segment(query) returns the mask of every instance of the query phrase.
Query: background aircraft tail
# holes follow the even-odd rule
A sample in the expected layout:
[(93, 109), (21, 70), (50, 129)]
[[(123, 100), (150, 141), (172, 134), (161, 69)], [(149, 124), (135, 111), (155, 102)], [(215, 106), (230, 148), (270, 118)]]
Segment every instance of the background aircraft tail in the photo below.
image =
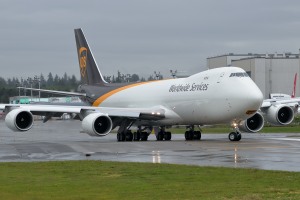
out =
[(291, 98), (295, 98), (296, 92), (296, 88), (297, 78), (297, 74), (296, 72), (294, 79), (293, 91), (292, 92)]
[(104, 79), (100, 71), (94, 58), (91, 50), (89, 47), (87, 40), (86, 40), (83, 32), (82, 29), (75, 29), (74, 32), (75, 32), (75, 36), (77, 48), (78, 59), (79, 63), (81, 80), (82, 84), (95, 85), (104, 85), (108, 83), (104, 80)]
[(270, 99), (284, 99), (295, 98), (296, 94), (296, 90), (297, 78), (297, 72), (294, 77), (293, 88), (291, 95), (279, 93), (271, 93), (270, 95)]

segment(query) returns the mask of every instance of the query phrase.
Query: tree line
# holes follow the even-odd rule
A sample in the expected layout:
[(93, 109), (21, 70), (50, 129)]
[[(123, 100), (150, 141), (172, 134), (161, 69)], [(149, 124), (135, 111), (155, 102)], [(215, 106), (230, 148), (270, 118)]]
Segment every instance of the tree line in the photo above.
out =
[[(75, 75), (69, 76), (66, 72), (63, 76), (59, 77), (58, 75), (54, 75), (50, 72), (46, 78), (43, 74), (37, 76), (25, 78), (17, 78), (15, 77), (6, 79), (2, 77), (0, 77), (0, 102), (4, 103), (8, 103), (9, 101), (9, 97), (16, 96), (30, 96), (30, 91), (22, 89), (18, 89), (17, 87), (35, 88), (39, 88), (53, 90), (69, 91), (76, 90), (78, 85), (80, 84), (80, 82), (76, 77)], [(52, 96), (51, 94), (43, 93), (41, 93), (41, 97), (48, 97)], [(33, 92), (33, 96), (37, 96), (39, 92)]]
[[(19, 89), (16, 87), (37, 88), (46, 89), (50, 90), (69, 91), (76, 91), (78, 86), (80, 84), (80, 80), (78, 80), (74, 74), (70, 76), (66, 73), (62, 76), (54, 75), (50, 72), (46, 77), (42, 74), (38, 76), (31, 77), (27, 78), (17, 78), (15, 77), (6, 79), (0, 76), (0, 103), (9, 103), (9, 97), (18, 96), (29, 96), (31, 95), (29, 90)], [(110, 83), (135, 82), (142, 82), (147, 80), (150, 81), (150, 80), (163, 79), (162, 75), (155, 73), (155, 75), (150, 75), (147, 79), (141, 78), (136, 74), (122, 74), (119, 70), (116, 75), (108, 76), (104, 76), (105, 80)], [(47, 97), (56, 96), (53, 94), (45, 93), (41, 93), (41, 97)], [(33, 92), (33, 96), (37, 96), (39, 92)]]
[(123, 74), (119, 71), (118, 70), (116, 77), (115, 75), (111, 76), (105, 76), (103, 77), (107, 82), (112, 83), (132, 82), (142, 82), (156, 80), (162, 80), (163, 78), (163, 76), (159, 73), (154, 72), (154, 75), (150, 75), (146, 80), (144, 77), (140, 78), (138, 74)]

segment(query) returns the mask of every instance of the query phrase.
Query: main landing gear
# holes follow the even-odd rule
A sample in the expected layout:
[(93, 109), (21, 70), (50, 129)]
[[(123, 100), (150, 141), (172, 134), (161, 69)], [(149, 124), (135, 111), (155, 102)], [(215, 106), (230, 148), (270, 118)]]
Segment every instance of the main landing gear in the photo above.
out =
[(148, 137), (151, 132), (152, 131), (147, 132), (146, 129), (147, 128), (143, 129), (142, 130), (140, 126), (139, 128), (136, 132), (132, 133), (132, 132), (130, 129), (130, 128), (133, 123), (134, 122), (130, 122), (126, 120), (121, 123), (123, 124), (121, 124), (117, 134), (117, 139), (119, 142), (126, 141), (147, 141), (148, 139)]
[(118, 132), (117, 135), (117, 139), (119, 142), (124, 141), (147, 141), (148, 139), (149, 134), (147, 132), (138, 130), (137, 132), (132, 133), (132, 131), (131, 130), (127, 130), (123, 132)]
[(189, 141), (194, 140), (201, 140), (201, 131), (196, 131), (195, 132), (194, 127), (193, 125), (186, 128), (190, 129), (186, 131), (185, 134), (185, 139)]
[(155, 130), (157, 141), (161, 141), (163, 140), (170, 141), (172, 137), (172, 136), (171, 132), (169, 132), (165, 131), (165, 127), (160, 127), (160, 129), (156, 130)]
[(133, 138), (134, 141), (147, 141), (148, 139), (149, 133), (145, 131), (143, 131), (139, 126), (139, 129), (135, 132), (133, 133), (134, 137)]

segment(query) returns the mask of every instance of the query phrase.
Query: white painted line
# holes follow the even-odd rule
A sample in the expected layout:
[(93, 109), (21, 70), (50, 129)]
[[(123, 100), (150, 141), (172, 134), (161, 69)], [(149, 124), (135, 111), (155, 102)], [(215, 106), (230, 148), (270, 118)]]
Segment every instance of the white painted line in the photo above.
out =
[(299, 141), (300, 143), (300, 138), (271, 138), (269, 139), (278, 140), (291, 141)]

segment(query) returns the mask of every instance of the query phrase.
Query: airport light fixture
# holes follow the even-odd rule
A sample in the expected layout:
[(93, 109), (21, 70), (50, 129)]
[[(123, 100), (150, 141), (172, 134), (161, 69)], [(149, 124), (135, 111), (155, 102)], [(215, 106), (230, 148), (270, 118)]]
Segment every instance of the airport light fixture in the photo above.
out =
[[(39, 78), (36, 74), (34, 77), (34, 82), (38, 83), (39, 87), (39, 91), (40, 89), (40, 84), (41, 80), (40, 82), (40, 76)], [(39, 103), (40, 101), (40, 90), (39, 92)]]
[[(27, 81), (30, 85), (31, 89), (32, 88), (32, 84), (33, 82), (32, 78), (28, 77), (27, 80)], [(32, 99), (32, 95), (33, 97), (32, 93), (32, 89), (31, 92), (31, 101)]]
[(26, 96), (26, 85), (24, 80), (21, 76), (21, 86), (24, 87), (24, 96)]

